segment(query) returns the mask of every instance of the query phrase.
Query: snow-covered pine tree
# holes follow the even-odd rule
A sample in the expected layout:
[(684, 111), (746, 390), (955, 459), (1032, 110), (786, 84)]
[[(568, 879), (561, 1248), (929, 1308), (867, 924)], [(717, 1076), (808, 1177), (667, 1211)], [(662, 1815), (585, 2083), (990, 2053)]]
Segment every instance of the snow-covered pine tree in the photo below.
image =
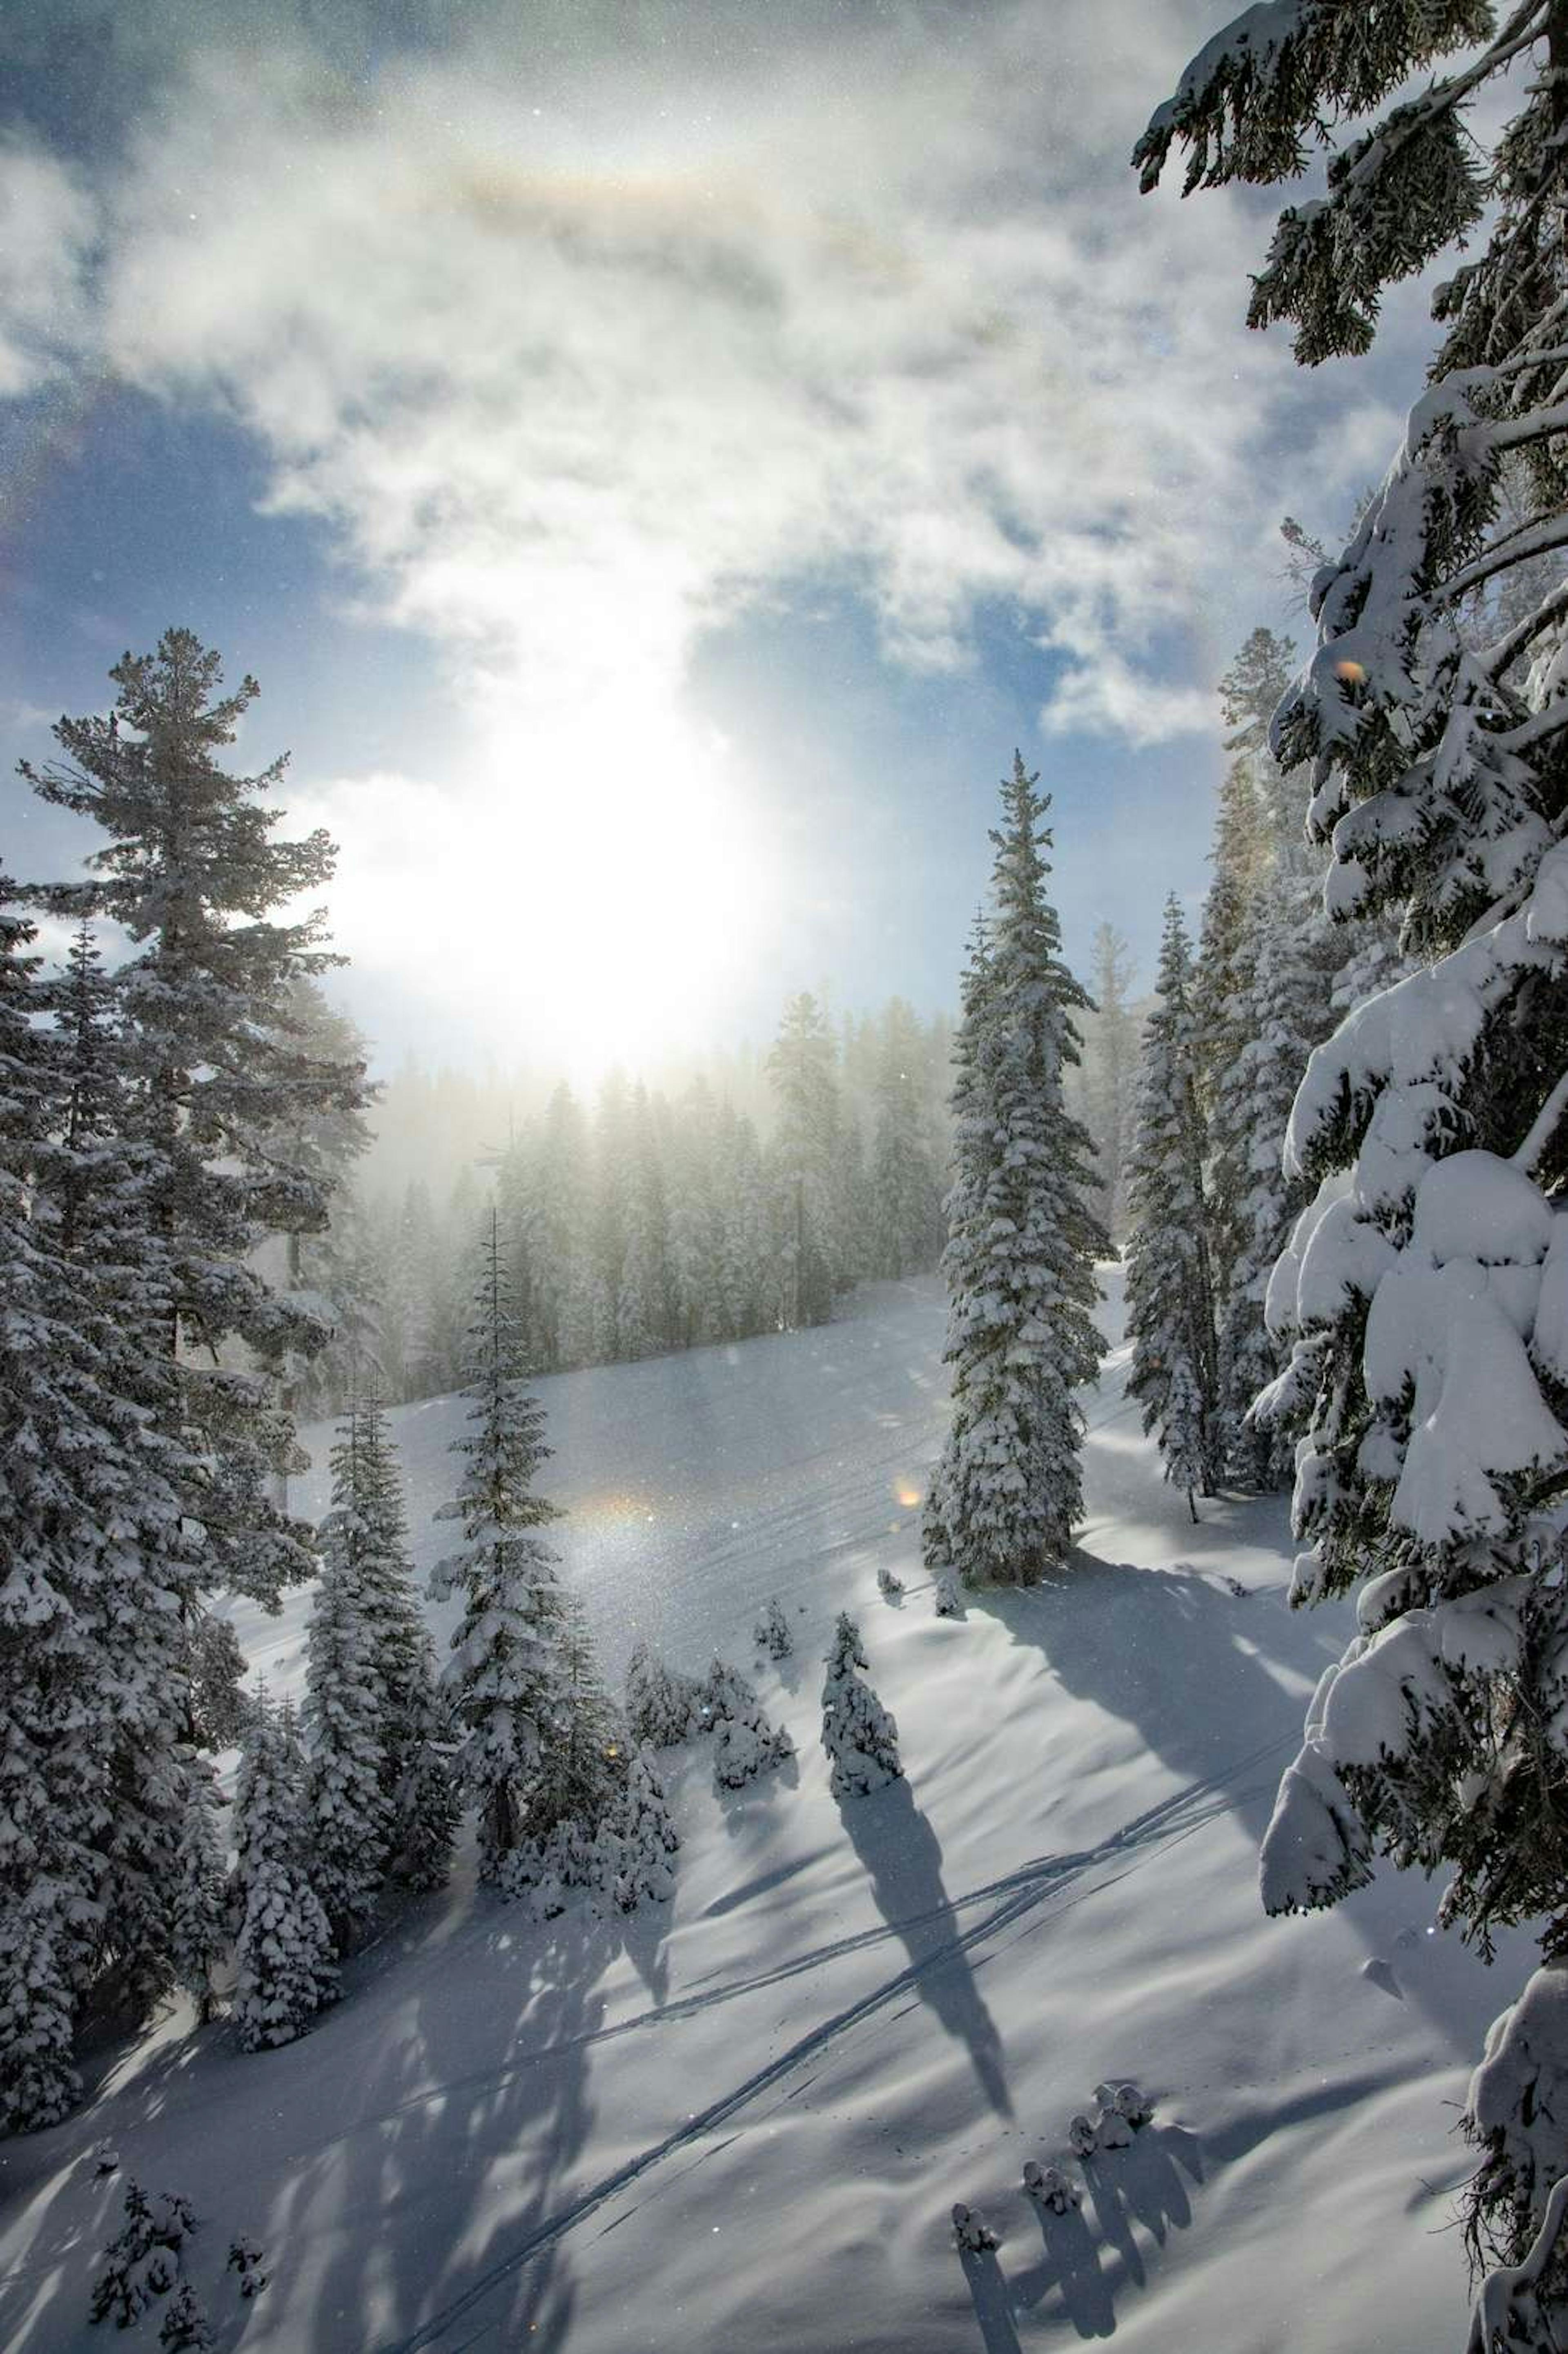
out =
[(587, 1241), (589, 1275), (592, 1353), (597, 1362), (613, 1362), (620, 1356), (620, 1315), (626, 1250), (626, 1212), (632, 1155), (630, 1091), (624, 1073), (618, 1068), (608, 1074), (601, 1086), (595, 1113), (592, 1145), (593, 1178)]
[(417, 1601), (398, 1463), (376, 1384), (373, 1377), (350, 1394), (354, 1443), (344, 1464), (344, 1540), (352, 1537), (374, 1646), (381, 1795), (386, 1809), (386, 1854), (391, 1873), (408, 1886), (425, 1891), (445, 1884), (461, 1808), (450, 1761), (456, 1743), (450, 1714), (439, 1687), (433, 1647)]
[(1288, 1488), (1294, 1469), (1294, 1429), (1284, 1416), (1264, 1421), (1250, 1415), (1252, 1403), (1280, 1372), (1280, 1348), (1266, 1326), (1266, 1295), (1272, 1270), (1306, 1202), (1306, 1187), (1283, 1165), (1290, 1110), (1311, 1052), (1332, 1026), (1331, 978), (1341, 947), (1322, 911), (1320, 874), (1301, 859), (1278, 863), (1249, 910), (1246, 961), (1251, 976), (1245, 1001), (1246, 1042), (1217, 1080), (1214, 1125), (1227, 1140), (1224, 1289), (1217, 1299), (1220, 1432), (1229, 1475), (1250, 1489)]
[[(306, 1307), (326, 1328), (326, 1340), (310, 1354), (285, 1361), (283, 1400), (289, 1413), (316, 1413), (344, 1394), (349, 1372), (371, 1342), (376, 1304), (353, 1214), (351, 1187), (355, 1167), (370, 1145), (363, 1108), (375, 1090), (365, 1087), (335, 1099), (285, 1100), (276, 1132), (264, 1144), (273, 1161), (308, 1180), (323, 1204), (318, 1223), (284, 1233), (275, 1271), (269, 1253), (262, 1266), (286, 1296)], [(352, 1019), (328, 1002), (318, 982), (301, 973), (286, 985), (287, 1047), (317, 1066), (363, 1073), (369, 1050)]]
[[(1568, 541), (1562, 398), (1568, 143), (1568, 20), (1557, 0), (1513, 8), (1500, 30), (1479, 0), (1372, 13), (1301, 0), (1259, 34), (1254, 10), (1208, 43), (1138, 147), (1148, 186), (1179, 139), (1189, 150), (1187, 186), (1275, 181), (1298, 170), (1308, 133), (1372, 113), (1442, 56), (1478, 48), (1364, 128), (1357, 122), (1330, 160), (1325, 199), (1283, 211), (1248, 313), (1255, 325), (1289, 319), (1304, 362), (1368, 347), (1383, 289), (1473, 236), (1475, 248), (1434, 299), (1446, 335), (1393, 462), (1342, 556), (1312, 583), (1318, 646), (1276, 716), (1273, 740), (1284, 764), (1312, 763), (1311, 827), (1333, 846), (1328, 905), (1339, 917), (1402, 910), (1404, 944), (1433, 962), (1354, 1010), (1312, 1059), (1290, 1123), (1289, 1166), (1320, 1190), (1273, 1278), (1270, 1317), (1297, 1344), (1271, 1402), (1311, 1416), (1297, 1469), (1295, 1520), (1308, 1544), (1292, 1590), (1303, 1603), (1360, 1585), (1360, 1636), (1319, 1688), (1264, 1849), (1264, 1897), (1274, 1911), (1330, 1903), (1366, 1879), (1376, 1851), (1450, 1873), (1443, 1912), (1484, 1946), (1500, 1925), (1545, 1918), (1548, 1959), (1568, 1949), (1568, 1829), (1559, 1799), (1568, 1762), (1568, 1641), (1560, 1582), (1568, 1486), (1568, 1253), (1562, 1198), (1568, 1165), (1568, 709), (1560, 551)], [(1568, 2132), (1545, 2147), (1521, 2132), (1538, 2066), (1564, 2074), (1568, 2015), (1533, 1999), (1538, 1977), (1488, 2056), (1521, 2105), (1512, 2116), (1473, 2087), (1470, 2126), (1487, 2154), (1470, 2191), (1472, 2245), (1520, 2262), (1568, 2162)], [(1558, 2336), (1568, 2295), (1560, 2267), (1536, 2285)], [(1489, 158), (1469, 106), (1485, 90), (1496, 103)], [(1497, 2065), (1528, 2041), (1531, 2065)]]
[(276, 1707), (265, 1694), (259, 1697), (241, 1756), (235, 1801), (237, 1894), (243, 1909), (237, 1946), (234, 2016), (244, 2049), (255, 2051), (294, 2041), (337, 1992), (336, 1959), (326, 1913), (311, 1882), (304, 1793), (305, 1764), (289, 1706)]
[(665, 1902), (674, 1893), (674, 1871), (670, 1860), (681, 1844), (670, 1815), (666, 1795), (649, 1751), (639, 1746), (632, 1755), (626, 1780), (607, 1821), (615, 1843), (614, 1900), (622, 1912), (632, 1912), (644, 1901)]
[(544, 1840), (562, 1823), (575, 1825), (586, 1840), (592, 1838), (618, 1797), (625, 1777), (627, 1742), (622, 1722), (603, 1684), (580, 1596), (563, 1591), (556, 1649), (557, 1690), (555, 1705), (544, 1714), (541, 1723), (539, 1764), (528, 1801), (528, 1832), (534, 1840)]
[(1132, 971), (1128, 942), (1107, 921), (1097, 926), (1092, 942), (1095, 1013), (1086, 1029), (1085, 1087), (1086, 1124), (1092, 1138), (1099, 1176), (1098, 1212), (1103, 1225), (1114, 1239), (1126, 1228), (1128, 1162), (1135, 1133), (1139, 1037), (1128, 998)]
[(774, 1278), (766, 1166), (754, 1125), (726, 1102), (718, 1115), (718, 1161), (724, 1207), (720, 1291), (723, 1338), (735, 1339), (778, 1328), (778, 1285)]
[[(89, 859), (92, 880), (35, 889), (31, 896), (58, 912), (108, 917), (129, 937), (132, 950), (113, 978), (122, 1019), (115, 1047), (126, 1090), (125, 1141), (139, 1152), (144, 1223), (160, 1244), (166, 1290), (158, 1305), (163, 1348), (177, 1367), (178, 1428), (197, 1435), (204, 1472), (190, 1511), (205, 1529), (208, 1580), (268, 1602), (313, 1567), (306, 1532), (272, 1508), (268, 1485), (296, 1461), (289, 1418), (269, 1403), (268, 1386), (292, 1355), (308, 1355), (326, 1339), (327, 1324), (304, 1303), (273, 1292), (253, 1258), (266, 1235), (314, 1231), (325, 1221), (329, 1191), (318, 1172), (279, 1151), (281, 1131), (330, 1109), (348, 1114), (365, 1099), (363, 1066), (313, 1056), (302, 1042), (293, 990), (337, 960), (323, 946), (323, 915), (282, 923), (276, 911), (331, 878), (334, 852), (324, 832), (296, 842), (274, 840), (278, 812), (265, 804), (283, 774), (283, 758), (255, 778), (228, 774), (219, 760), (259, 689), (250, 678), (222, 696), (220, 659), (185, 630), (169, 630), (152, 656), (126, 656), (111, 672), (118, 692), (110, 716), (61, 720), (54, 730), (64, 759), (19, 770), (45, 800), (96, 822), (111, 839)], [(221, 1357), (225, 1341), (240, 1347), (257, 1371), (240, 1372)]]
[(794, 1650), (793, 1635), (788, 1618), (776, 1597), (770, 1597), (760, 1612), (753, 1631), (753, 1638), (760, 1650), (777, 1660), (790, 1656)]
[(185, 2255), (190, 2238), (199, 2226), (189, 2201), (178, 2193), (162, 2193), (152, 2200), (133, 2179), (125, 2186), (122, 2228), (103, 2253), (101, 2270), (94, 2283), (89, 2317), (93, 2324), (111, 2317), (119, 2329), (133, 2326), (155, 2301), (175, 2293), (183, 2283)]
[(835, 1797), (865, 1795), (902, 1776), (895, 1722), (858, 1671), (868, 1665), (857, 1623), (843, 1612), (837, 1618), (822, 1692), (822, 1743), (831, 1766), (830, 1786)]
[(170, 1957), (175, 1976), (195, 2002), (198, 2021), (204, 2022), (211, 2016), (213, 2002), (212, 1973), (230, 1945), (228, 1877), (217, 1817), (224, 1805), (213, 1767), (199, 1756), (193, 1761), (176, 1861), (177, 1879), (171, 1922)]
[(640, 1084), (632, 1092), (628, 1129), (628, 1156), (625, 1172), (625, 1246), (619, 1302), (620, 1356), (632, 1361), (672, 1346), (676, 1319), (667, 1191), (654, 1115), (646, 1089)]
[(185, 1514), (201, 1470), (180, 1439), (173, 1364), (152, 1341), (168, 1295), (160, 1251), (141, 1214), (142, 1153), (114, 1141), (121, 1097), (94, 958), (79, 937), (69, 977), (51, 1002), (38, 982), (31, 924), (7, 909), (15, 889), (0, 877), (0, 2130), (53, 2123), (75, 2099), (74, 2020), (88, 1993), (139, 2009), (174, 1982), (172, 1908), (190, 1760), (186, 1629), (196, 1617), (202, 1532)]
[(791, 1328), (825, 1322), (831, 1315), (841, 1270), (841, 1237), (837, 1230), (837, 1167), (841, 1118), (832, 1034), (821, 1008), (810, 992), (800, 992), (788, 1002), (767, 1065), (778, 1104), (778, 1120), (771, 1149), (781, 1261), (786, 1274), (781, 1320)]
[(794, 1755), (794, 1744), (786, 1727), (774, 1727), (761, 1708), (753, 1686), (736, 1669), (715, 1656), (704, 1689), (705, 1712), (714, 1735), (713, 1777), (716, 1790), (735, 1789)]
[(675, 1309), (674, 1343), (684, 1348), (725, 1337), (726, 1328), (723, 1285), (726, 1208), (721, 1182), (718, 1109), (709, 1085), (700, 1075), (687, 1088), (676, 1106), (669, 1188), (670, 1261)]
[(1127, 1325), (1132, 1347), (1128, 1390), (1141, 1401), (1144, 1430), (1157, 1432), (1165, 1477), (1185, 1492), (1195, 1521), (1194, 1492), (1215, 1493), (1222, 1468), (1213, 1303), (1209, 1252), (1208, 1209), (1203, 1182), (1204, 1128), (1198, 1093), (1198, 1055), (1192, 953), (1179, 899), (1172, 894), (1166, 901), (1155, 1006), (1145, 1026), (1139, 1080), (1139, 1123), (1128, 1178), (1130, 1228), (1126, 1252)]
[(307, 1691), (303, 1725), (312, 1878), (341, 1952), (363, 1931), (385, 1876), (392, 1837), (387, 1737), (390, 1711), (383, 1664), (387, 1628), (379, 1606), (387, 1578), (372, 1569), (373, 1535), (365, 1512), (369, 1468), (362, 1465), (365, 1434), (358, 1400), (351, 1400), (331, 1454), (332, 1503), (320, 1529), (321, 1568), (308, 1638)]
[(994, 831), (993, 910), (967, 976), (954, 1097), (957, 1177), (948, 1202), (949, 1241), (943, 1260), (950, 1303), (946, 1360), (953, 1368), (952, 1422), (926, 1508), (922, 1543), (932, 1568), (955, 1567), (965, 1582), (1033, 1583), (1065, 1563), (1081, 1506), (1079, 1385), (1096, 1379), (1106, 1344), (1090, 1320), (1098, 1293), (1094, 1263), (1112, 1247), (1087, 1204), (1095, 1183), (1090, 1140), (1063, 1105), (1062, 1068), (1079, 1055), (1073, 1014), (1089, 1001), (1061, 959), (1058, 920), (1045, 893), (1048, 801), (1016, 753), (1013, 774), (1002, 783), (1002, 825)]
[(886, 1008), (881, 1026), (875, 1087), (876, 1108), (870, 1171), (871, 1274), (896, 1280), (935, 1265), (943, 1238), (940, 1165), (927, 1112), (922, 1039), (913, 1009), (895, 997)]
[(465, 1604), (444, 1680), (461, 1731), (456, 1766), (460, 1786), (478, 1813), (481, 1877), (494, 1879), (505, 1857), (528, 1836), (530, 1796), (539, 1773), (544, 1726), (560, 1712), (565, 1602), (554, 1553), (540, 1532), (560, 1512), (535, 1491), (535, 1479), (550, 1451), (544, 1439), (544, 1410), (523, 1384), (521, 1341), (495, 1215), (493, 1212), (474, 1300), (469, 1436), (452, 1443), (465, 1465), (459, 1494), (437, 1516), (461, 1522), (464, 1545), (432, 1571), (429, 1592), (438, 1600), (460, 1592)]
[(626, 1717), (633, 1743), (651, 1749), (676, 1745), (705, 1727), (703, 1681), (667, 1666), (641, 1638), (633, 1648), (627, 1670), (625, 1690)]

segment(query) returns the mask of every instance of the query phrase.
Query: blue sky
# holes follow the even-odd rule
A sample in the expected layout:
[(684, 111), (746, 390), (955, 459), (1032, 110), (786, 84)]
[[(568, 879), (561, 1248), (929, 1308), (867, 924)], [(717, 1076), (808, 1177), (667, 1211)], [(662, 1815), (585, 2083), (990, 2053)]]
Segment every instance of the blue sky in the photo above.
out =
[[(1426, 340), (1418, 292), (1400, 302), (1373, 362), (1305, 375), (1241, 323), (1268, 214), (1255, 198), (1139, 199), (1124, 158), (1144, 118), (1220, 11), (1161, 0), (783, 11), (697, 0), (677, 10), (342, 8), (325, 28), (284, 7), (29, 11), (0, 109), (0, 754), (46, 755), (50, 716), (102, 705), (110, 662), (182, 620), (263, 684), (240, 751), (248, 766), (291, 747), (290, 809), (344, 844), (334, 918), (355, 965), (340, 986), (381, 1053), (594, 1065), (765, 1033), (788, 990), (825, 981), (841, 1003), (951, 1003), (963, 937), (985, 880), (995, 786), (1016, 742), (1054, 795), (1057, 886), (1070, 955), (1107, 917), (1128, 933), (1147, 980), (1165, 890), (1201, 893), (1218, 748), (1213, 686), (1253, 621), (1289, 626), (1275, 530), (1287, 508), (1330, 533), (1383, 461)], [(3, 854), (18, 871), (58, 869), (81, 838), (16, 788)]]

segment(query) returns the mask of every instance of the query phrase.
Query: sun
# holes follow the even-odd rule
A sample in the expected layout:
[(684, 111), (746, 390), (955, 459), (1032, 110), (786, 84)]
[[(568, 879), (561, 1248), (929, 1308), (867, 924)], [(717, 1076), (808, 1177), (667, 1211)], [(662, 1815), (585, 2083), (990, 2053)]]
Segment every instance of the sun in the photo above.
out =
[(559, 1072), (584, 1087), (618, 1064), (633, 1073), (724, 1036), (741, 996), (755, 997), (783, 920), (788, 896), (776, 819), (733, 744), (666, 698), (605, 695), (600, 707), (548, 716), (528, 708), (491, 711), (458, 776), (439, 783), (385, 775), (340, 781), (312, 810), (340, 842), (338, 877), (332, 895), (333, 932), (368, 990), (422, 961), (421, 987), (439, 996), (455, 1062), (476, 1047), (509, 1066)]

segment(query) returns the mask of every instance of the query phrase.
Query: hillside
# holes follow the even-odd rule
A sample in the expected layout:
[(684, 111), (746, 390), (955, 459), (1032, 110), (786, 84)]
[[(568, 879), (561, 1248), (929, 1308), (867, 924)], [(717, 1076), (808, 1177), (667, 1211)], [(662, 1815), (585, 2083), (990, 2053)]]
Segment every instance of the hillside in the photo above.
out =
[[(1088, 1517), (1073, 1577), (1056, 1589), (976, 1601), (959, 1623), (934, 1619), (918, 1564), (916, 1505), (941, 1430), (940, 1298), (929, 1285), (873, 1288), (828, 1329), (546, 1382), (563, 1549), (615, 1674), (640, 1633), (691, 1668), (715, 1648), (749, 1668), (757, 1606), (776, 1592), (797, 1627), (797, 1656), (758, 1676), (764, 1702), (795, 1734), (799, 1766), (718, 1800), (701, 1742), (666, 1758), (683, 1841), (675, 1901), (611, 1930), (573, 1914), (541, 1928), (460, 1882), (393, 1916), (346, 1971), (344, 2000), (301, 2043), (255, 2058), (177, 2013), (135, 2047), (103, 2055), (97, 2087), (68, 2123), (1, 2149), (0, 2345), (28, 2354), (104, 2345), (86, 2322), (88, 2283), (129, 2177), (186, 2192), (209, 2225), (195, 2269), (231, 2343), (252, 2354), (535, 2347), (588, 2354), (955, 2354), (1108, 2338), (1147, 2354), (1412, 2354), (1455, 2341), (1465, 2270), (1446, 2195), (1467, 2167), (1455, 2109), (1485, 2029), (1530, 1966), (1524, 1938), (1489, 1973), (1431, 1925), (1436, 1891), (1393, 1876), (1326, 1918), (1268, 1924), (1255, 1899), (1253, 1851), (1313, 1681), (1345, 1634), (1340, 1614), (1289, 1615), (1284, 1504), (1223, 1504), (1192, 1528), (1121, 1396), (1119, 1352), (1089, 1408)], [(877, 1690), (897, 1716), (907, 1780), (867, 1799), (832, 1801), (816, 1730), (821, 1649), (839, 1607), (860, 1616)], [(1091, 2161), (1080, 2212), (1039, 2220), (1017, 2190), (1024, 2158), (1065, 2159), (1066, 2122), (1100, 2077), (1137, 2076), (1159, 2108), (1131, 2149)], [(421, 1563), (434, 1559), (459, 1403), (442, 1400), (397, 1413)], [(277, 1621), (244, 1619), (242, 1639), (276, 1690), (298, 1681), (305, 1596)], [(249, 2309), (218, 2282), (228, 2238), (242, 2229), (269, 2251), (273, 2282)], [(956, 2198), (980, 2205), (1003, 2235), (998, 2256), (959, 2265), (946, 2222)], [(879, 1563), (908, 1580), (900, 1606), (877, 1596)], [(105, 2135), (121, 2170), (94, 2174)]]

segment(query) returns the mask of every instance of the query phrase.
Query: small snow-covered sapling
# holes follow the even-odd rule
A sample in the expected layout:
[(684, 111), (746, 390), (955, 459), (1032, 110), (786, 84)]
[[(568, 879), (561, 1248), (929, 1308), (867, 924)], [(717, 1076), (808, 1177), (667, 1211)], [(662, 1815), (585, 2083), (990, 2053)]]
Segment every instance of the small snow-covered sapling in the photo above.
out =
[(876, 1573), (876, 1580), (879, 1591), (885, 1599), (894, 1600), (905, 1593), (905, 1583), (890, 1566), (879, 1564)]
[(159, 2344), (169, 2354), (212, 2354), (218, 2342), (207, 2316), (188, 2281), (181, 2283), (165, 2312), (159, 2334)]
[(1145, 2096), (1135, 2083), (1123, 2083), (1116, 2089), (1114, 2105), (1118, 2112), (1135, 2128), (1139, 2128), (1150, 2120), (1155, 2104)]
[(948, 1564), (936, 1570), (933, 1588), (935, 1615), (941, 1617), (958, 1617), (961, 1609), (961, 1596), (958, 1573)]
[[(1093, 2096), (1100, 2112), (1097, 2124), (1102, 2127), (1106, 2120), (1113, 2115), (1133, 2128), (1142, 2127), (1152, 2115), (1153, 2104), (1146, 2098), (1136, 2084), (1129, 2082), (1113, 2084), (1107, 2081), (1095, 2085)], [(1108, 2139), (1101, 2129), (1101, 2147), (1123, 2147), (1126, 2143), (1120, 2138)]]
[(998, 2234), (979, 2212), (962, 2202), (956, 2202), (952, 2209), (952, 2221), (955, 2242), (960, 2253), (981, 2253), (993, 2250), (1000, 2244)]
[(93, 2286), (89, 2319), (96, 2323), (111, 2317), (121, 2329), (134, 2324), (154, 2301), (170, 2294), (180, 2282), (184, 2246), (197, 2226), (189, 2203), (177, 2194), (164, 2193), (154, 2202), (133, 2179), (127, 2183), (123, 2205), (124, 2221), (122, 2231), (103, 2253), (103, 2267)]
[(1086, 2115), (1078, 2113), (1070, 2120), (1067, 2131), (1067, 2138), (1074, 2154), (1081, 2158), (1093, 2156), (1098, 2146), (1098, 2138), (1095, 2126)]
[(121, 2164), (119, 2154), (109, 2137), (105, 2137), (97, 2145), (95, 2152), (95, 2174), (101, 2177), (117, 2171)]
[(1075, 2185), (1055, 2167), (1041, 2168), (1035, 2160), (1027, 2160), (1023, 2166), (1022, 2175), (1024, 2194), (1055, 2214), (1064, 2214), (1080, 2206), (1080, 2193)]
[(792, 1632), (777, 1598), (770, 1598), (761, 1613), (754, 1629), (754, 1639), (761, 1650), (777, 1660), (790, 1656), (794, 1648)]
[(237, 2273), (239, 2296), (249, 2301), (259, 2296), (268, 2284), (270, 2276), (261, 2267), (265, 2260), (263, 2251), (242, 2234), (232, 2241), (227, 2260), (227, 2268)]
[(1114, 2108), (1100, 2111), (1095, 2122), (1095, 2128), (1098, 2148), (1107, 2151), (1130, 2146), (1133, 2137), (1130, 2123)]

